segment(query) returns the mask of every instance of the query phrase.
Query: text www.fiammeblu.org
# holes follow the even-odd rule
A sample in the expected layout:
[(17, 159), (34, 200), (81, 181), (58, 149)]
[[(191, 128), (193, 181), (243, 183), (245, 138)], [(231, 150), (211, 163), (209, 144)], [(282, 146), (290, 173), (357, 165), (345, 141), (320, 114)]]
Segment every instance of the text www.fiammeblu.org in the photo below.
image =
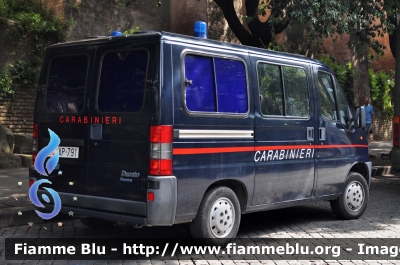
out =
[(167, 242), (163, 248), (156, 246), (148, 246), (141, 244), (134, 244), (130, 246), (124, 243), (123, 246), (123, 255), (143, 255), (147, 257), (154, 255), (161, 255), (163, 257), (172, 257), (177, 254), (186, 255), (265, 255), (279, 255), (283, 257), (286, 257), (294, 255), (322, 255), (334, 258), (337, 258), (341, 256), (341, 250), (344, 250), (347, 254), (364, 255), (372, 255), (383, 256), (394, 258), (398, 257), (400, 250), (400, 246), (373, 246), (362, 243), (358, 243), (356, 248), (343, 248), (339, 246), (315, 246), (303, 245), (299, 243), (287, 243), (279, 246), (267, 245), (260, 246), (260, 245), (245, 246), (234, 243), (228, 243), (226, 247), (224, 248), (220, 246), (185, 246), (175, 243), (172, 252), (167, 251), (168, 247), (172, 247)]
[(226, 247), (224, 248), (220, 246), (182, 246), (175, 242), (172, 252), (167, 251), (170, 244), (166, 243), (162, 250), (159, 246), (146, 246), (142, 244), (134, 244), (130, 246), (124, 243), (123, 246), (123, 255), (144, 255), (147, 257), (154, 255), (160, 255), (164, 257), (168, 256), (172, 257), (177, 254), (188, 255), (220, 255), (218, 254), (226, 255), (281, 255), (329, 255), (332, 257), (339, 257), (341, 249), (340, 246), (315, 246), (313, 247), (301, 245), (300, 243), (296, 243), (292, 244), (288, 243), (278, 246), (246, 246), (238, 245), (235, 243), (228, 243)]
[[(277, 245), (241, 245), (234, 243), (228, 243), (226, 247), (216, 246), (190, 246), (177, 243), (167, 243), (159, 245), (133, 244), (122, 243), (122, 254), (128, 256), (132, 255), (137, 256), (153, 257), (161, 255), (161, 257), (172, 257), (180, 255), (255, 255), (266, 255), (273, 258), (277, 256), (288, 259), (295, 258), (315, 258), (315, 254), (320, 258), (328, 259), (326, 258), (340, 259), (344, 257), (354, 259), (364, 258), (371, 259), (395, 259), (399, 258), (400, 249), (399, 242), (394, 241), (390, 245), (383, 245), (389, 242), (373, 242), (376, 244), (364, 243), (358, 243), (352, 242), (352, 247), (343, 247), (343, 241), (341, 246), (332, 243), (332, 245), (321, 243), (317, 245), (312, 244), (292, 243), (288, 243)], [(16, 255), (67, 255), (69, 256), (78, 254), (83, 255), (104, 255), (108, 252), (105, 245), (99, 246), (94, 243), (82, 243), (79, 248), (77, 245), (62, 246), (58, 245), (49, 246), (41, 245), (29, 245), (26, 243), (7, 244), (15, 249), (6, 251), (6, 258), (12, 252)], [(110, 251), (116, 253), (121, 253), (121, 248), (110, 247)]]

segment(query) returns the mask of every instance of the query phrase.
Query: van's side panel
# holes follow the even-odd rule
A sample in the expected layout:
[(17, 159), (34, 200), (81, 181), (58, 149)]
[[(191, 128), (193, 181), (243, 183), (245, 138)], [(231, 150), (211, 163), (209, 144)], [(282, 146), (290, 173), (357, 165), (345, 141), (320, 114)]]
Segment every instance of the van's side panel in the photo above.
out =
[[(232, 51), (185, 43), (171, 42), (172, 48), (172, 63), (170, 67), (173, 71), (173, 107), (174, 119), (173, 172), (177, 178), (178, 188), (178, 195), (176, 217), (176, 221), (193, 219), (197, 212), (198, 208), (207, 189), (215, 182), (227, 180), (241, 187), (246, 198), (252, 196), (254, 181), (254, 162), (253, 158), (254, 142), (252, 135), (254, 129), (253, 112), (254, 114), (253, 95), (251, 89), (251, 79), (249, 73), (249, 62), (246, 49)], [(184, 59), (186, 54), (195, 54), (205, 56), (216, 56), (220, 58), (228, 57), (243, 62), (247, 73), (247, 82), (248, 112), (243, 115), (235, 115), (219, 114), (215, 115), (204, 113), (189, 113), (185, 104)], [(246, 137), (231, 137), (234, 133), (248, 132)], [(193, 132), (198, 135), (189, 136)]]
[[(255, 54), (251, 56), (253, 69), (257, 72), (255, 76), (258, 80), (255, 89), (255, 98), (261, 97), (256, 101), (255, 118), (255, 189), (251, 205), (256, 206), (308, 199), (312, 196), (314, 186), (315, 132), (314, 94), (312, 88), (312, 79), (309, 64), (306, 62)], [(283, 94), (291, 90), (300, 90), (300, 84), (292, 81), (288, 76), (284, 76), (285, 69), (295, 70), (302, 74), (303, 81), (302, 86), (305, 96), (291, 99), (289, 95), (276, 95), (283, 85)], [(298, 117), (289, 114), (289, 100), (295, 100), (297, 104), (308, 107), (308, 114), (297, 112)], [(274, 76), (273, 86), (262, 80), (273, 75), (273, 70), (280, 75)], [(268, 105), (273, 105), (275, 109), (270, 112), (261, 109)], [(282, 96), (286, 98), (283, 109), (277, 107), (277, 105), (282, 106), (277, 100), (282, 100)], [(300, 105), (290, 107), (295, 108)], [(292, 110), (293, 114), (297, 113)]]

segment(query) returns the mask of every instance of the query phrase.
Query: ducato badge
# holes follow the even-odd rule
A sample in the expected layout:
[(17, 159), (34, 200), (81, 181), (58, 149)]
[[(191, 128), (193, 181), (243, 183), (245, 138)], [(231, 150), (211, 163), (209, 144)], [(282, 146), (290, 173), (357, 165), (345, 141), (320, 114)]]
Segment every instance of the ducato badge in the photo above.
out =
[(128, 172), (124, 170), (122, 170), (121, 175), (121, 177), (132, 177), (130, 178), (139, 177), (140, 175), (140, 173), (134, 172)]

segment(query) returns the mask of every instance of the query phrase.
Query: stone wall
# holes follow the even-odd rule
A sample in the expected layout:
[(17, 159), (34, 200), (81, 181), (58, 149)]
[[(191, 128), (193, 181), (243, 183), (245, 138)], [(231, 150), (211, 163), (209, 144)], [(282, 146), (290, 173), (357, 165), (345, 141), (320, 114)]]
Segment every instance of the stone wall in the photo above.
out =
[[(142, 0), (108, 0), (104, 1), (88, 0), (83, 1), (79, 0), (42, 0), (48, 2), (56, 7), (57, 15), (65, 19), (72, 19), (74, 22), (68, 31), (67, 36), (68, 41), (83, 39), (88, 36), (99, 35), (108, 36), (114, 30), (124, 31), (138, 27), (142, 30), (146, 30), (165, 31), (169, 30), (170, 24), (170, 1), (162, 1), (162, 5), (159, 7), (156, 6), (156, 1)], [(175, 10), (181, 11), (181, 8)]]
[(16, 32), (16, 28), (14, 23), (10, 21), (6, 24), (0, 24), (0, 31), (2, 34), (2, 38), (0, 38), (0, 69), (7, 67), (10, 65), (14, 65), (18, 60), (28, 60), (33, 58), (32, 49), (34, 43), (32, 39), (25, 36), (21, 36), (15, 37)]
[[(193, 35), (193, 22), (201, 20), (206, 21), (209, 27), (208, 32), (208, 38), (238, 43), (237, 39), (229, 28), (220, 9), (213, 0), (198, 0), (194, 1), (180, 0), (161, 1), (161, 7), (156, 7), (156, 1), (140, 0), (108, 0), (104, 1), (86, 0), (43, 0), (44, 7), (55, 10), (56, 15), (66, 19), (71, 19), (75, 22), (70, 28), (67, 35), (68, 41), (82, 39), (89, 35), (108, 35), (113, 30), (119, 30), (123, 31), (138, 26), (144, 30), (169, 31), (182, 34)], [(13, 98), (5, 98), (0, 101), (0, 123), (15, 133), (31, 133), (33, 121), (34, 93), (24, 93), (25, 89), (16, 88), (16, 93)], [(317, 41), (304, 38), (304, 27), (292, 26), (277, 36), (278, 41), (291, 52), (301, 50), (312, 57)], [(0, 42), (0, 54), (1, 68), (20, 59), (26, 59), (30, 57), (32, 39), (20, 39), (17, 43), (3, 38)], [(346, 62), (352, 60), (352, 54), (347, 46), (350, 36), (344, 36), (335, 41), (330, 38), (324, 40), (324, 48), (340, 60)], [(391, 121), (387, 122), (381, 121), (376, 113), (376, 121), (374, 139), (391, 139)], [(394, 69), (392, 57), (388, 60), (390, 53), (385, 53), (384, 69)], [(245, 13), (241, 0), (234, 0), (236, 12), (240, 16)], [(11, 25), (0, 25), (0, 31), (7, 31)], [(368, 85), (361, 84), (365, 89)], [(365, 82), (368, 78), (362, 78)]]
[[(201, 21), (208, 22), (207, 5), (207, 0), (169, 0), (170, 4), (169, 25), (165, 23), (165, 26), (163, 30), (180, 34), (188, 35), (193, 37), (193, 30), (195, 21)], [(163, 3), (166, 1), (162, 1)]]
[(31, 89), (23, 88), (19, 87), (15, 87), (15, 93), (13, 97), (4, 97), (0, 101), (0, 124), (9, 129), (14, 133), (32, 133), (33, 122), (34, 116), (35, 92)]
[(374, 120), (373, 124), (374, 126), (374, 133), (370, 136), (370, 140), (378, 141), (389, 140), (393, 139), (393, 125), (392, 120), (382, 120), (380, 111), (375, 109)]

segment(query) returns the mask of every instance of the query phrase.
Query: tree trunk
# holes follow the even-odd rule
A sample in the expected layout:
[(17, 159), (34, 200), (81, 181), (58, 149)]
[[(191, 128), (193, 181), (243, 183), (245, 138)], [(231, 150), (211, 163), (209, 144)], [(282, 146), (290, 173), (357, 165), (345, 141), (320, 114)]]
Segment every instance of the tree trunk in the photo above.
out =
[(396, 31), (392, 34), (389, 35), (389, 41), (391, 52), (394, 58), (396, 59), (396, 44), (397, 34), (398, 30)]
[[(353, 33), (350, 37), (351, 61), (352, 61), (354, 72), (353, 84), (354, 90), (354, 106), (362, 106), (366, 97), (370, 98), (370, 85), (368, 71), (368, 57), (369, 51), (367, 46), (360, 41), (358, 36)], [(373, 102), (370, 103), (373, 105)]]
[(255, 40), (253, 36), (247, 31), (241, 22), (236, 13), (234, 6), (234, 0), (214, 0), (215, 3), (220, 7), (227, 22), (230, 28), (241, 43), (245, 45), (251, 46), (255, 46)]
[[(260, 0), (245, 0), (246, 12), (247, 17), (251, 19), (248, 23), (248, 27), (250, 31), (249, 33), (241, 22), (236, 13), (234, 7), (234, 0), (213, 0), (221, 9), (228, 24), (230, 28), (241, 43), (244, 45), (263, 48), (267, 48), (272, 40), (274, 35), (282, 32), (289, 24), (289, 18), (275, 25), (270, 26), (268, 20), (265, 22), (261, 22), (258, 17), (258, 7)], [(274, 16), (274, 12), (272, 12), (270, 16)]]
[(396, 43), (399, 25), (398, 24), (397, 17), (400, 15), (398, 14), (397, 16), (393, 16), (387, 19), (392, 23), (392, 24), (397, 25), (397, 30), (396, 30), (391, 34), (389, 34), (389, 43), (392, 55), (396, 60)]
[[(395, 78), (394, 98), (394, 115), (396, 116), (400, 116), (400, 60), (396, 59)], [(400, 44), (400, 13), (397, 14), (397, 19), (396, 23), (397, 27), (396, 42)], [(396, 51), (397, 58), (400, 58), (400, 50), (399, 47)], [(393, 54), (393, 49), (392, 52)]]

